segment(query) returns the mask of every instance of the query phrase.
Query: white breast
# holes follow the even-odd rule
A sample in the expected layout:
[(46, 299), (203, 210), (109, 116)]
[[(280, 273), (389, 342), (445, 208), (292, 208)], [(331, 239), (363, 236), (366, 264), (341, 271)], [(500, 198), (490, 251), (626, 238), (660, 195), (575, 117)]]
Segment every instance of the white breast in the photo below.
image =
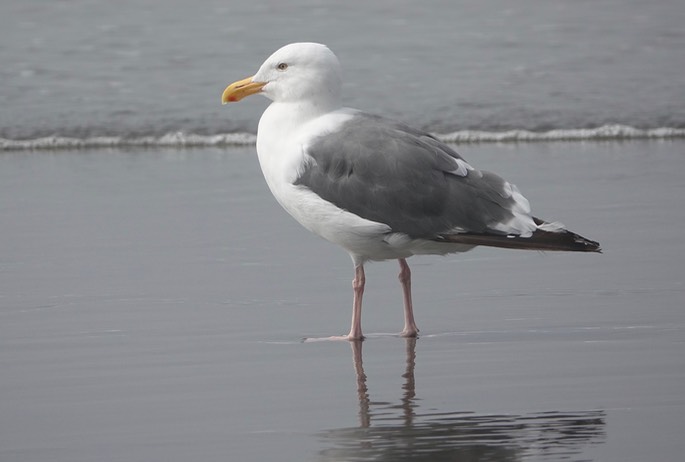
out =
[(260, 121), (257, 145), (258, 156), (265, 179), (272, 193), (279, 203), (300, 223), (309, 230), (322, 237), (343, 247), (353, 254), (377, 254), (380, 259), (398, 257), (394, 256), (385, 256), (390, 249), (383, 239), (391, 229), (387, 225), (367, 220), (343, 210), (324, 200), (307, 188), (294, 184), (307, 163), (314, 161), (306, 153), (307, 146), (317, 137), (334, 131), (354, 115), (354, 111), (345, 109), (328, 113), (304, 123), (299, 123), (293, 117), (292, 108), (287, 105), (274, 103), (266, 110)]

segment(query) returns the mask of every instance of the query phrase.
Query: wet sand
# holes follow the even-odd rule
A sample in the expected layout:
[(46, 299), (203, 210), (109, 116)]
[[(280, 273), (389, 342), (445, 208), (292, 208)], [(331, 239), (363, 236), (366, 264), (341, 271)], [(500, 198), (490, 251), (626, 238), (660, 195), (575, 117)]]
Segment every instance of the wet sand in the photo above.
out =
[(531, 461), (572, 460), (673, 461), (685, 454), (685, 372), (684, 301), (685, 249), (681, 236), (685, 221), (684, 142), (554, 143), (461, 146), (457, 148), (473, 165), (498, 172), (521, 188), (538, 216), (558, 221), (603, 245), (603, 255), (552, 254), (482, 249), (458, 256), (412, 258), (416, 314), (422, 337), (413, 342), (390, 335), (402, 328), (401, 296), (394, 261), (369, 265), (363, 325), (369, 338), (360, 345), (341, 342), (302, 343), (301, 338), (341, 334), (349, 327), (352, 267), (346, 253), (306, 232), (279, 208), (263, 183), (253, 148), (28, 152), (0, 152), (0, 459), (10, 461), (181, 460), (389, 460)]

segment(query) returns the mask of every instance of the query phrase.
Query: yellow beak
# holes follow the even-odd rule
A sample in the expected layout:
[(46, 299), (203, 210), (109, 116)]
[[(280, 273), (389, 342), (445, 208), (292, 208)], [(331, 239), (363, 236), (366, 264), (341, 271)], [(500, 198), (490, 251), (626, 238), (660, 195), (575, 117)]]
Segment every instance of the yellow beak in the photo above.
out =
[(222, 95), (222, 104), (225, 104), (229, 102), (235, 102), (239, 101), (245, 97), (259, 92), (267, 84), (264, 82), (254, 82), (251, 76), (242, 80), (230, 84), (224, 91)]

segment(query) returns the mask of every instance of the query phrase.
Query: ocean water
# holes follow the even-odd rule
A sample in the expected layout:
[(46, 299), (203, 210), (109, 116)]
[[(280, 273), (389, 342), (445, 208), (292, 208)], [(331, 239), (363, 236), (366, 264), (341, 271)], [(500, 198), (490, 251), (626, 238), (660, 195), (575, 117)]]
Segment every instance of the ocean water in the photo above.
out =
[(283, 44), (296, 41), (319, 41), (330, 46), (343, 63), (346, 105), (394, 117), (454, 141), (502, 141), (544, 139), (668, 138), (685, 136), (685, 4), (679, 0), (636, 0), (485, 2), (427, 1), (330, 2), (309, 0), (250, 2), (218, 0), (178, 1), (40, 1), (5, 0), (0, 8), (0, 148), (91, 147), (126, 145), (204, 145), (253, 143), (257, 120), (268, 101), (253, 97), (239, 106), (221, 107), (219, 97), (226, 84), (255, 72), (264, 59)]

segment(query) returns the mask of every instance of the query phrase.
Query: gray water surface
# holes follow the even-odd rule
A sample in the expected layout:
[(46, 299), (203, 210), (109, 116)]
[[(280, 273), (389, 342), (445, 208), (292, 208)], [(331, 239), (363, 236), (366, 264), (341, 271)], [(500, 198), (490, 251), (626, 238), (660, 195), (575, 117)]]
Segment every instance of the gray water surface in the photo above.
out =
[(571, 229), (603, 243), (604, 255), (564, 254), (478, 249), (460, 256), (411, 259), (417, 320), (422, 335), (415, 343), (394, 336), (402, 324), (401, 295), (394, 261), (369, 265), (363, 320), (368, 339), (362, 347), (346, 342), (301, 343), (302, 338), (342, 334), (349, 328), (352, 266), (346, 253), (306, 232), (279, 208), (264, 185), (252, 148), (173, 150), (4, 152), (0, 162), (0, 459), (10, 461), (371, 460), (549, 461), (572, 460), (675, 461), (685, 452), (681, 433), (685, 422), (684, 288), (685, 256), (679, 233), (685, 223), (682, 142), (633, 142), (629, 143), (550, 143), (464, 146), (458, 149), (473, 165), (498, 172), (519, 186), (539, 216), (562, 221)]
[(0, 138), (27, 139), (53, 135), (77, 137), (159, 135), (179, 131), (204, 135), (231, 132), (255, 132), (257, 119), (267, 102), (255, 98), (230, 111), (222, 110), (218, 100), (226, 84), (254, 73), (267, 56), (284, 44), (297, 41), (316, 41), (328, 44), (343, 62), (345, 105), (394, 117), (436, 133), (468, 129), (495, 131), (510, 129), (546, 130), (587, 128), (619, 123), (640, 128), (685, 127), (685, 3), (679, 0), (518, 1), (404, 1), (345, 2), (298, 0), (283, 2), (279, 0), (240, 2), (222, 0), (110, 1), (79, 0), (47, 2), (3, 0), (0, 13)]

